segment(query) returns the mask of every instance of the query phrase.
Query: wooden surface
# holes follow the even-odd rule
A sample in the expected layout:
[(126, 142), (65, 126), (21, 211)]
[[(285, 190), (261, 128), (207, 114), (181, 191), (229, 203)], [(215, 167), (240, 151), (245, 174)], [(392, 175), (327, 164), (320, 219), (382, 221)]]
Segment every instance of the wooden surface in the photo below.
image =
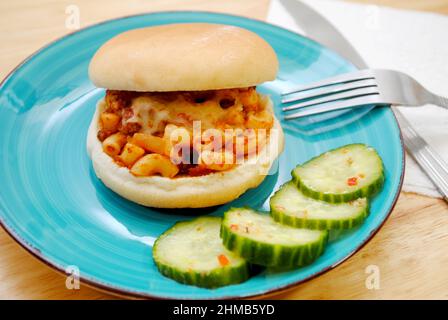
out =
[[(284, 293), (272, 296), (273, 298), (290, 299), (425, 299), (429, 298), (448, 299), (448, 274), (446, 270), (448, 263), (448, 207), (443, 201), (416, 195), (403, 193), (389, 220), (375, 237), (361, 250), (343, 264), (321, 276)], [(72, 31), (65, 27), (66, 7), (71, 4), (76, 4), (80, 9), (81, 27), (107, 19), (142, 12), (166, 10), (202, 10), (224, 12), (264, 19), (268, 8), (269, 0), (208, 1), (204, 0), (189, 0), (185, 1), (163, 0), (94, 1), (24, 0), (0, 1), (0, 79), (4, 76), (27, 56), (50, 41)], [(0, 229), (0, 299), (109, 299), (114, 297), (81, 284), (81, 290), (67, 290), (65, 286), (65, 278), (34, 258), (12, 240), (4, 231)], [(356, 0), (356, 2), (387, 5), (403, 8), (431, 11), (448, 14), (448, 0)], [(379, 289), (367, 289), (366, 280), (369, 275), (365, 271), (370, 265), (379, 270)]]

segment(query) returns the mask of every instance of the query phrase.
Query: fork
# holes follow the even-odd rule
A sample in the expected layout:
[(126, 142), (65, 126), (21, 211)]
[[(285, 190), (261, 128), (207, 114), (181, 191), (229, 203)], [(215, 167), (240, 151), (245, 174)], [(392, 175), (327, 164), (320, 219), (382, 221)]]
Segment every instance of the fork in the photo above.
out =
[[(366, 69), (355, 72), (345, 74), (299, 87), (282, 94), (282, 104), (295, 103), (283, 108), (284, 111), (294, 110), (304, 108), (303, 110), (285, 116), (285, 120), (293, 119), (315, 114), (341, 109), (371, 105), (421, 106), (425, 104), (432, 104), (448, 108), (448, 99), (430, 92), (411, 77), (399, 71)], [(437, 187), (444, 199), (448, 202), (448, 165), (428, 144), (424, 139), (420, 137), (403, 115), (397, 110), (393, 111), (399, 121), (403, 138), (407, 149)]]
[(432, 104), (443, 107), (448, 108), (448, 99), (430, 92), (414, 79), (408, 75), (394, 70), (374, 69), (365, 69), (358, 71), (344, 74), (298, 87), (290, 91), (282, 93), (282, 104), (291, 104), (283, 107), (283, 111), (301, 110), (294, 113), (285, 115), (284, 119), (288, 120), (336, 110), (373, 105), (421, 106), (427, 104)]

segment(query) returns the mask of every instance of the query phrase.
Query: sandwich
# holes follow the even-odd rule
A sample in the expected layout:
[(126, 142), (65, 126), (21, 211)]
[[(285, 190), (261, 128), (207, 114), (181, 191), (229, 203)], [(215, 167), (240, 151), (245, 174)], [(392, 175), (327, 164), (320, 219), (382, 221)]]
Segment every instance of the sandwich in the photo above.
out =
[(278, 62), (275, 52), (267, 42), (253, 32), (235, 26), (201, 23), (187, 23), (156, 26), (132, 30), (117, 35), (100, 47), (91, 60), (89, 67), (89, 77), (97, 87), (106, 89), (105, 96), (98, 103), (88, 131), (87, 148), (96, 174), (106, 186), (123, 197), (145, 206), (161, 208), (194, 208), (214, 206), (232, 201), (251, 188), (257, 187), (265, 178), (283, 147), (283, 132), (274, 115), (271, 98), (257, 91), (257, 85), (275, 79), (278, 69)]

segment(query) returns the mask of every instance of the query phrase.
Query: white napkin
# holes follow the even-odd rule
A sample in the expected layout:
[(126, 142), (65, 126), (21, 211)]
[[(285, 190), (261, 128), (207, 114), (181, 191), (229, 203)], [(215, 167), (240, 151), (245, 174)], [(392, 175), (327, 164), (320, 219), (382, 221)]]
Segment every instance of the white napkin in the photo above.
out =
[[(388, 68), (402, 71), (414, 77), (430, 90), (441, 95), (448, 96), (448, 16), (404, 10), (398, 10), (379, 6), (354, 4), (336, 0), (303, 0), (323, 15), (337, 27), (359, 52), (371, 68)], [(413, 126), (436, 151), (448, 162), (448, 111), (436, 106), (426, 106), (418, 108), (400, 108)], [(406, 155), (406, 169), (403, 190), (436, 197), (441, 197), (434, 185), (421, 170), (411, 157)], [(268, 22), (287, 28), (300, 33), (304, 33), (290, 16), (293, 12), (289, 13), (278, 0), (272, 0), (268, 14)]]

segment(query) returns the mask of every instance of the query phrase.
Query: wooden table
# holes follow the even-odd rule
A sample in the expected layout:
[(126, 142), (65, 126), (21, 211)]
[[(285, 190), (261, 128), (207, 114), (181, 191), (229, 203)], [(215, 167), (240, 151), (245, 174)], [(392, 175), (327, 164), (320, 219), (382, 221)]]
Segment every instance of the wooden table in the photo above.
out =
[[(430, 298), (441, 299), (448, 298), (448, 208), (443, 201), (417, 195), (402, 193), (397, 205), (390, 218), (376, 236), (361, 250), (337, 268), (289, 291), (272, 297), (283, 299), (423, 299)], [(156, 0), (150, 1), (138, 0), (118, 1), (103, 0), (97, 1), (17, 0), (0, 2), (0, 78), (2, 78), (28, 55), (50, 41), (70, 32), (65, 26), (67, 6), (75, 2), (80, 9), (81, 27), (107, 19), (142, 12), (168, 10), (202, 10), (224, 12), (264, 19), (268, 9), (269, 0), (208, 1), (204, 0)], [(65, 285), (65, 278), (35, 259), (11, 239), (4, 231), (0, 229), (0, 299), (109, 299), (113, 297), (81, 284), (81, 290), (66, 290)], [(448, 14), (448, 0), (357, 0), (357, 2), (382, 4), (396, 7), (431, 11)], [(378, 266), (380, 271), (380, 290), (366, 289), (366, 268), (370, 265)]]

